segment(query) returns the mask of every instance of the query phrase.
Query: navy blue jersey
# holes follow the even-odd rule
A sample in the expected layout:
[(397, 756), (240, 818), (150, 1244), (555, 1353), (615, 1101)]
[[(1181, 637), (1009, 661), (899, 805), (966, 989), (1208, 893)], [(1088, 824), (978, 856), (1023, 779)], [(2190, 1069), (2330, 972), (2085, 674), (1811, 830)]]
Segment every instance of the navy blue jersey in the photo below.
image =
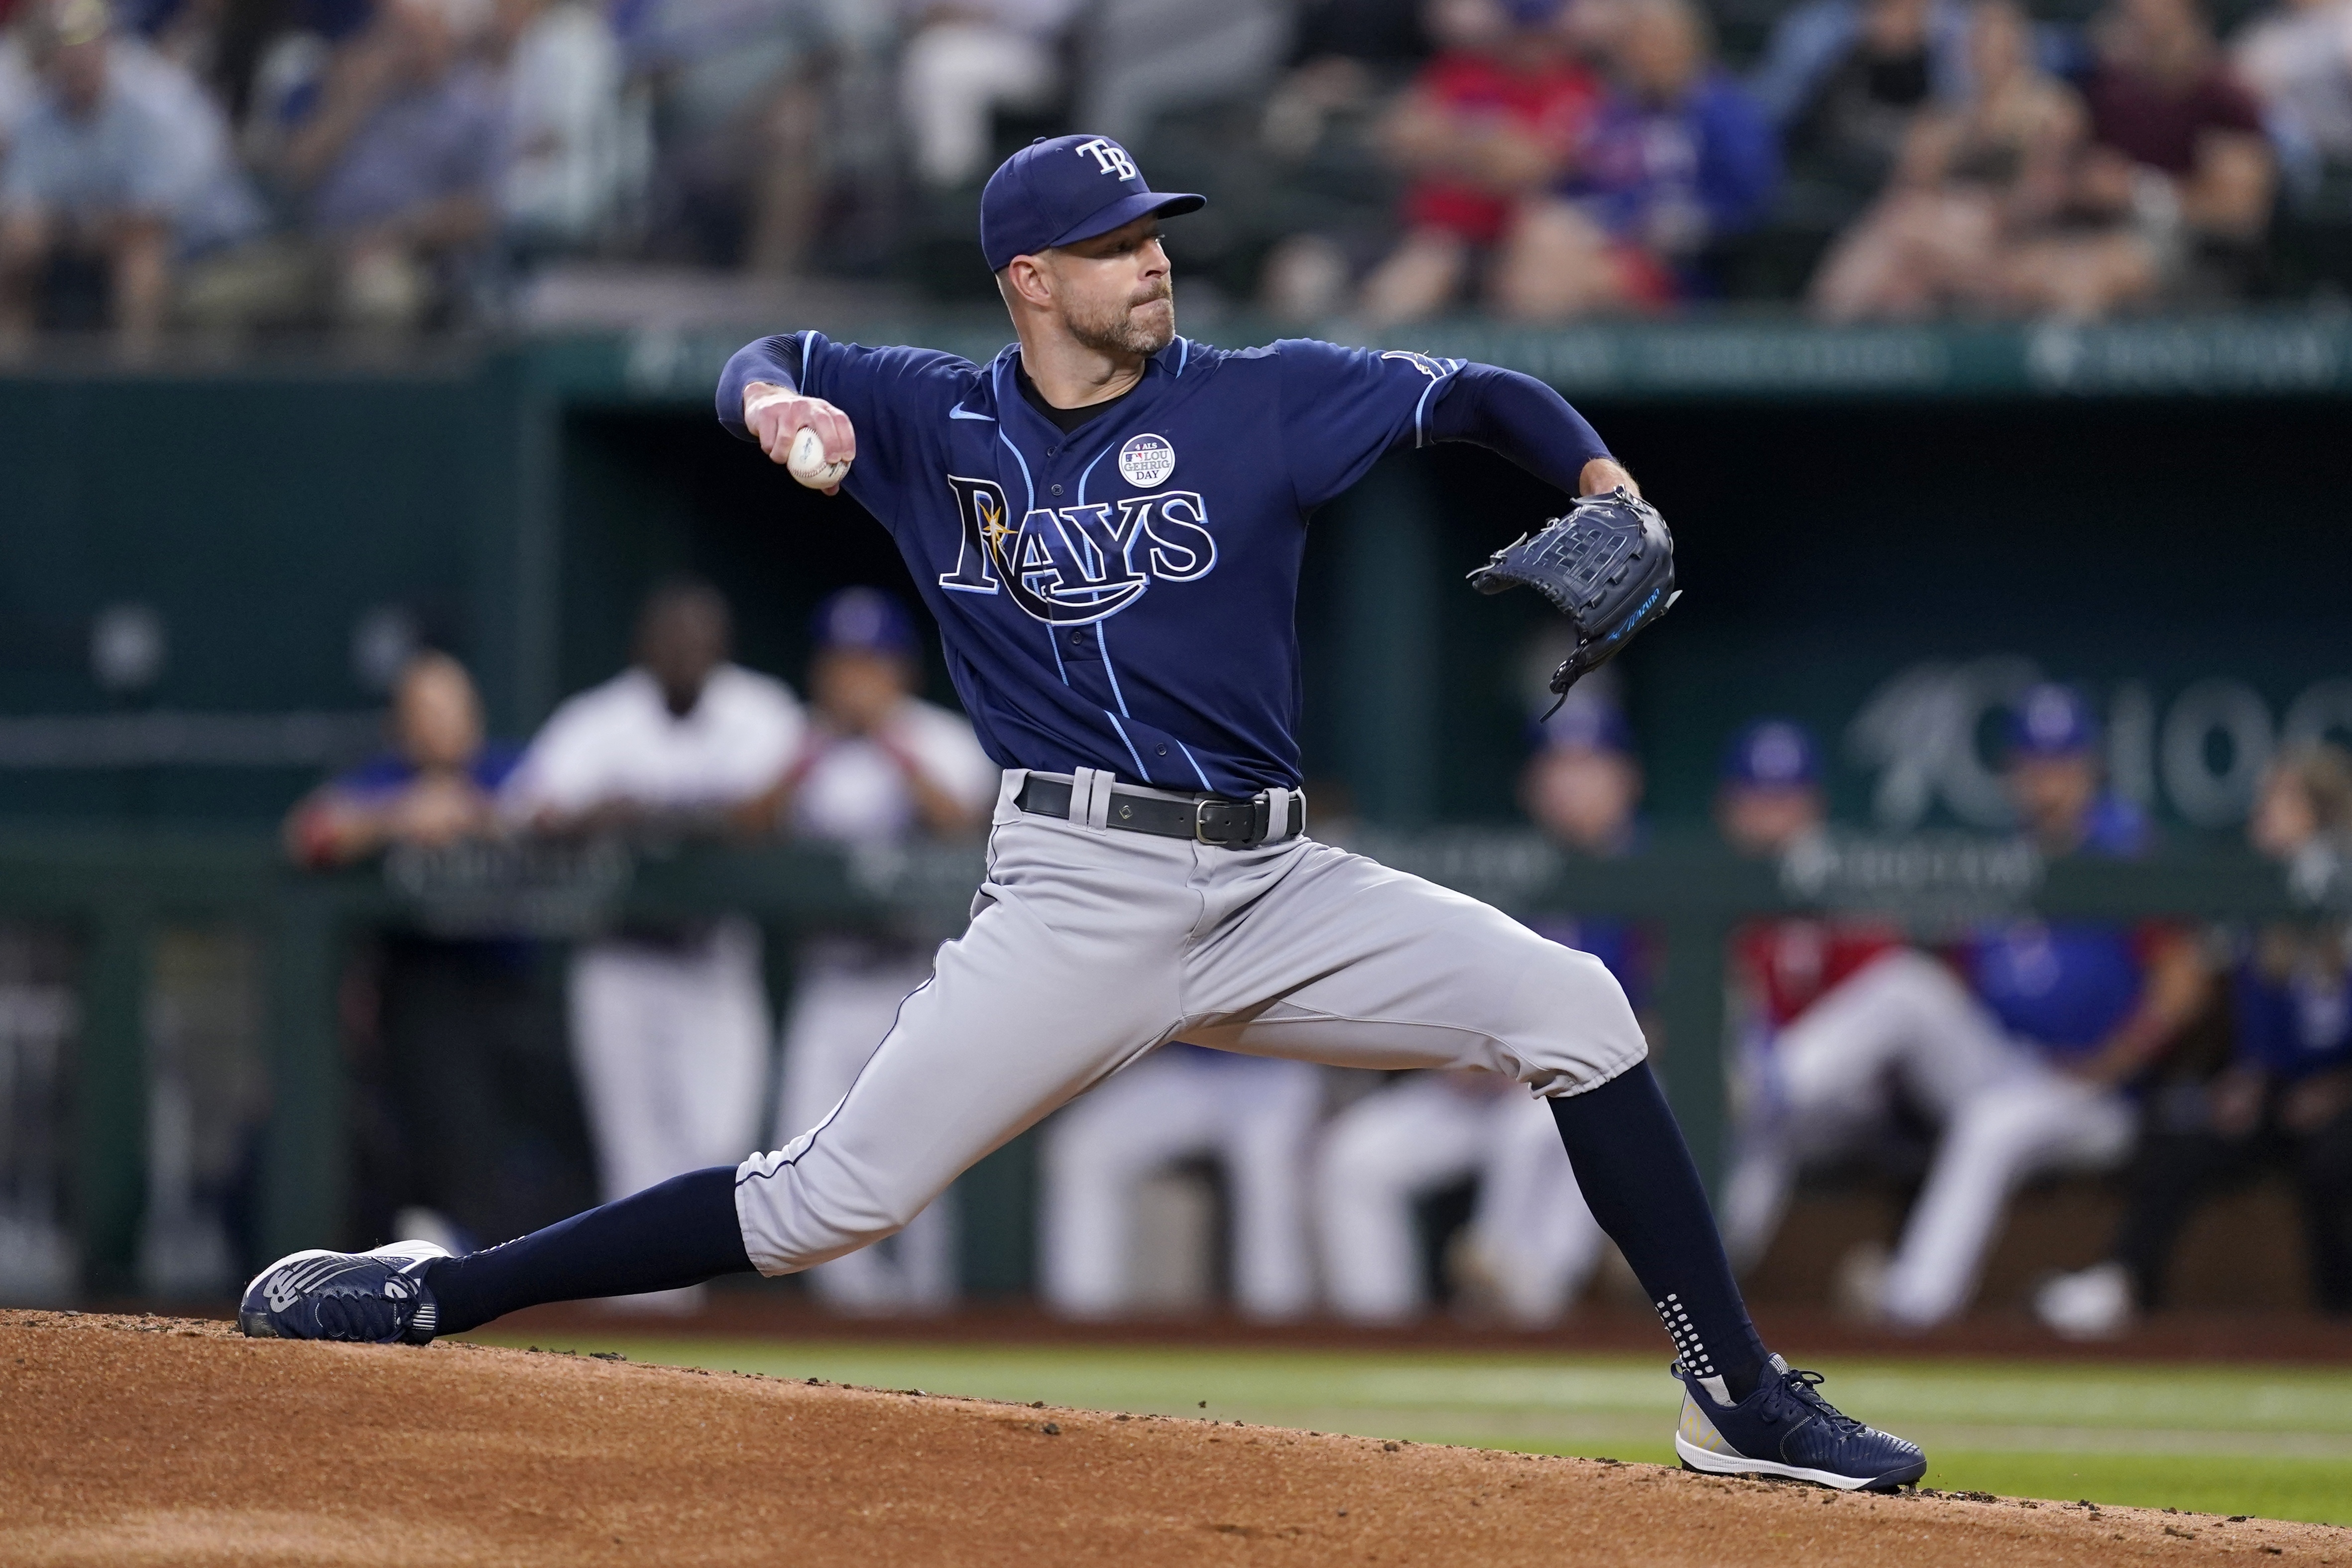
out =
[[(890, 531), (940, 629), (950, 674), (984, 750), (998, 765), (1061, 773), (1089, 766), (1158, 787), (1238, 795), (1301, 783), (1296, 735), (1301, 696), (1294, 609), (1308, 514), (1353, 484), (1391, 448), (1444, 438), (1483, 440), (1519, 460), (1534, 442), (1546, 449), (1538, 472), (1566, 484), (1604, 448), (1556, 393), (1500, 385), (1527, 379), (1460, 361), (1295, 340), (1232, 352), (1177, 339), (1148, 363), (1139, 384), (1102, 415), (1066, 436), (1020, 395), (1012, 345), (983, 366), (933, 350), (844, 345), (810, 331), (755, 342), (735, 355), (718, 391), (721, 419), (740, 434), (742, 387), (755, 379), (790, 386), (842, 408), (856, 431), (857, 456), (843, 487)], [(1445, 396), (1466, 374), (1508, 409)]]

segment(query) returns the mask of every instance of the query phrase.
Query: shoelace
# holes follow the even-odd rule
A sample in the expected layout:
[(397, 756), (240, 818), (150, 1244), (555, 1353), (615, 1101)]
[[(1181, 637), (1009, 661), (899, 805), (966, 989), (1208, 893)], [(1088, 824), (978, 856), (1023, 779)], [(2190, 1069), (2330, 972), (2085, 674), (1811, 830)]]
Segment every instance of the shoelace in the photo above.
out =
[[(1769, 1390), (1759, 1417), (1769, 1423), (1776, 1423), (1785, 1416), (1808, 1411), (1827, 1422), (1832, 1433), (1842, 1437), (1866, 1430), (1865, 1425), (1836, 1409), (1816, 1391), (1824, 1379), (1823, 1373), (1793, 1368), (1789, 1373), (1762, 1385)], [(1685, 1364), (1678, 1359), (1669, 1363), (1669, 1373), (1679, 1378), (1685, 1374)], [(1767, 1378), (1772, 1378), (1768, 1367)]]
[(1768, 1422), (1780, 1420), (1783, 1415), (1806, 1411), (1827, 1422), (1832, 1433), (1840, 1437), (1853, 1436), (1865, 1429), (1863, 1423), (1843, 1414), (1816, 1391), (1824, 1379), (1823, 1374), (1809, 1370), (1792, 1369), (1780, 1378), (1767, 1404), (1762, 1416)]

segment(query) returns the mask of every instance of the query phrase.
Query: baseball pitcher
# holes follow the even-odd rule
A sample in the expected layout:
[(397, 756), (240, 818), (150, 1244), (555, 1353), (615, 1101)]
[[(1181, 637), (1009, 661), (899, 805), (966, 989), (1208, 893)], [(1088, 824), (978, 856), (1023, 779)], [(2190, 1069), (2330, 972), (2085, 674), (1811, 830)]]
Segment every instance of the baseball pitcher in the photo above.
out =
[(1594, 1218), (1618, 1244), (1675, 1342), (1685, 1394), (1676, 1447), (1692, 1467), (1885, 1490), (1920, 1477), (1921, 1450), (1844, 1416), (1758, 1339), (1731, 1277), (1700, 1180), (1652, 1072), (1633, 1009), (1603, 965), (1475, 901), (1311, 838), (1300, 784), (1295, 600), (1308, 519), (1394, 447), (1473, 440), (1581, 500), (1473, 576), (1483, 591), (1533, 584), (1570, 617), (1577, 640), (1554, 689), (1609, 658), (1673, 602), (1672, 538), (1587, 422), (1546, 385), (1490, 365), (1296, 340), (1235, 353), (1178, 336), (1161, 221), (1203, 205), (1202, 197), (1150, 191), (1127, 151), (1104, 136), (1039, 141), (1005, 162), (983, 191), (981, 240), (1020, 340), (982, 365), (920, 348), (859, 348), (809, 331), (758, 341), (734, 357), (718, 389), (721, 422), (817, 489), (845, 489), (891, 532), (939, 626), (963, 704), (1003, 779), (971, 926), (939, 956), (839, 1105), (782, 1149), (681, 1177), (488, 1251), (455, 1258), (421, 1245), (284, 1258), (250, 1285), (240, 1317), (250, 1333), (418, 1342), (539, 1301), (664, 1288), (734, 1271), (794, 1272), (890, 1236), (968, 1167), (1061, 1104), (1167, 1042), (1366, 1068), (1483, 1069), (1525, 1084), (1547, 1101)]

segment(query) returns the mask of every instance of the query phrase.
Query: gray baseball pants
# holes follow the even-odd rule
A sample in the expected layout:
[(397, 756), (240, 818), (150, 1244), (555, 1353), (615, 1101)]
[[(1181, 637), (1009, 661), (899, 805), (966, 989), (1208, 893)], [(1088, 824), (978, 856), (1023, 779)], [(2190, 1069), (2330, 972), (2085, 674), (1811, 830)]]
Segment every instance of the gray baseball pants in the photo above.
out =
[(1012, 803), (1028, 773), (1007, 772), (993, 816), (986, 874), (966, 933), (940, 947), (931, 980), (913, 994), (842, 1101), (816, 1127), (738, 1167), (735, 1205), (750, 1261), (767, 1276), (804, 1269), (894, 1234), (971, 1165), (1073, 1098), (1171, 1039), (1252, 1055), (1370, 1068), (1484, 1068), (1528, 1084), (1540, 1096), (1571, 1096), (1606, 1082), (1643, 1060), (1647, 1047), (1622, 989), (1595, 957), (1549, 942), (1486, 905), (1308, 837), (1241, 850), (1113, 829), (1102, 816), (1110, 776), (1084, 770), (1074, 784), (1072, 822), (1025, 814)]

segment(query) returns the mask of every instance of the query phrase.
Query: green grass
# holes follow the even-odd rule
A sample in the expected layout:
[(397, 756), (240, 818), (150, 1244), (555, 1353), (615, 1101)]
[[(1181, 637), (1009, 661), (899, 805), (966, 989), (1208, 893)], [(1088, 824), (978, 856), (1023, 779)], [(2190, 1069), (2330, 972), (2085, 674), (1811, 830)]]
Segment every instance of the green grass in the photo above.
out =
[[(565, 1349), (618, 1349), (636, 1360), (1087, 1408), (1196, 1416), (1424, 1441), (1669, 1463), (1678, 1389), (1657, 1359), (1217, 1349), (668, 1341), (616, 1334), (565, 1342)], [(2297, 1368), (1832, 1360), (1827, 1393), (1847, 1411), (1920, 1441), (1930, 1452), (1929, 1486), (2352, 1525), (2352, 1373)]]

